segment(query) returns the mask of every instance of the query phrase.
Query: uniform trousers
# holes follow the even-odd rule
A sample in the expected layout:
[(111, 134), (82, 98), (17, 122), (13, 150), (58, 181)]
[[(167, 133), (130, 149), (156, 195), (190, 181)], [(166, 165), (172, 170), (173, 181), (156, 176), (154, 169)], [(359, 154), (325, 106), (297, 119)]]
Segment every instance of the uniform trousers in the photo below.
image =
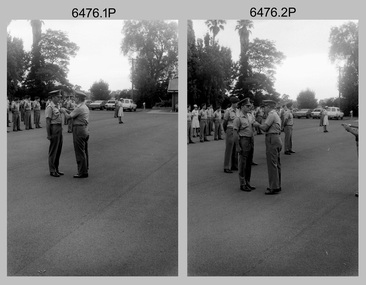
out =
[(31, 116), (31, 110), (26, 110), (25, 112), (24, 119), (25, 129), (32, 129)]
[(208, 117), (207, 121), (206, 134), (208, 136), (210, 136), (212, 132), (213, 120), (211, 117)]
[(34, 124), (36, 128), (39, 128), (40, 126), (40, 110), (34, 110)]
[(285, 139), (285, 146), (284, 150), (287, 151), (291, 151), (292, 149), (292, 136), (293, 126), (291, 125), (289, 125), (284, 127)]
[(71, 134), (73, 127), (73, 121), (70, 117), (68, 120), (68, 132), (70, 132)]
[(73, 125), (73, 141), (76, 160), (77, 164), (78, 172), (79, 175), (88, 174), (89, 166), (88, 146), (89, 134), (88, 127), (85, 125)]
[(217, 119), (214, 122), (215, 126), (214, 133), (214, 139), (221, 139), (222, 127), (221, 120)]
[(12, 117), (13, 125), (13, 131), (21, 130), (20, 129), (20, 112), (18, 111), (13, 111)]
[(282, 142), (280, 134), (266, 134), (265, 140), (266, 146), (266, 154), (268, 174), (269, 184), (269, 188), (272, 190), (281, 188), (281, 170), (280, 153), (282, 149)]
[(207, 136), (206, 138), (207, 132), (207, 119), (202, 119), (201, 117), (200, 124), (200, 141), (201, 141), (207, 140)]
[(50, 129), (51, 127), (51, 134), (49, 150), (49, 156), (48, 160), (49, 164), (49, 171), (52, 172), (57, 172), (59, 169), (59, 161), (62, 149), (63, 142), (62, 129), (62, 125), (60, 124), (51, 124)]
[(238, 154), (236, 150), (233, 133), (234, 131), (232, 127), (228, 127), (226, 131), (226, 138), (225, 142), (226, 146), (225, 151), (224, 165), (224, 169), (238, 169)]
[(191, 142), (192, 140), (191, 136), (192, 130), (192, 121), (187, 121), (187, 128), (188, 142)]
[(251, 170), (251, 166), (253, 157), (254, 149), (254, 138), (252, 137), (247, 137), (241, 136), (239, 142), (242, 151), (241, 152), (239, 156), (239, 177), (240, 185), (250, 184)]

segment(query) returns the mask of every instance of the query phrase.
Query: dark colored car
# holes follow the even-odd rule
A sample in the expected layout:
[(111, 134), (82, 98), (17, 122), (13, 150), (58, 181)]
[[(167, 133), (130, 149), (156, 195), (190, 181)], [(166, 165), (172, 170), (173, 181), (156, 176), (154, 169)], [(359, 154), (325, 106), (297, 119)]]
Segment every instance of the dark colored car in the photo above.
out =
[(102, 110), (106, 108), (105, 107), (106, 101), (101, 100), (97, 100), (93, 102), (89, 105), (89, 109), (93, 110), (96, 109)]

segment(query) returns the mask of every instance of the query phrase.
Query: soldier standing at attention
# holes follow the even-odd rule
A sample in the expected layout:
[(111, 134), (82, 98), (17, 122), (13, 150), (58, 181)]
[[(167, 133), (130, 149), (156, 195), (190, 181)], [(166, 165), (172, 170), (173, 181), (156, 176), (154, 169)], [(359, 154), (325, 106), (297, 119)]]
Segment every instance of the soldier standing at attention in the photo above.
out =
[(213, 125), (213, 115), (214, 113), (212, 105), (209, 105), (209, 106), (207, 110), (207, 128), (206, 126), (207, 132), (207, 136), (211, 136), (212, 135)]
[(43, 128), (40, 125), (40, 109), (41, 111), (40, 99), (37, 95), (35, 98), (35, 101), (33, 103), (34, 116), (34, 120), (35, 128)]
[(206, 108), (206, 104), (203, 104), (201, 110), (199, 111), (200, 119), (200, 142), (209, 141), (206, 136), (207, 136), (207, 120), (208, 116)]
[(292, 153), (296, 153), (292, 150), (292, 139), (293, 123), (294, 123), (292, 111), (291, 112), (292, 107), (292, 103), (291, 102), (284, 105), (284, 114), (283, 127), (285, 134), (285, 149), (284, 147), (285, 152), (283, 152), (287, 155), (291, 155)]
[(75, 108), (70, 114), (68, 110), (63, 108), (62, 110), (65, 114), (65, 116), (69, 119), (71, 118), (73, 122), (73, 142), (77, 165), (78, 173), (72, 177), (77, 178), (87, 178), (88, 176), (89, 165), (88, 148), (89, 132), (88, 128), (89, 120), (89, 109), (85, 103), (86, 98), (86, 94), (79, 91), (75, 91), (77, 104)]
[(13, 127), (13, 131), (22, 131), (22, 129), (20, 129), (20, 105), (19, 98), (16, 97), (12, 103), (11, 107), (12, 115)]
[(226, 110), (224, 116), (223, 128), (226, 135), (225, 157), (224, 160), (224, 173), (232, 173), (232, 170), (238, 170), (238, 153), (236, 152), (234, 139), (233, 134), (233, 125), (234, 119), (240, 115), (240, 111), (241, 110), (237, 109), (238, 98), (232, 95), (230, 98), (231, 103), (231, 107)]
[(281, 168), (280, 155), (282, 148), (282, 141), (280, 136), (281, 132), (281, 120), (275, 109), (276, 102), (271, 100), (264, 100), (263, 103), (265, 107), (265, 113), (267, 113), (267, 117), (264, 123), (260, 124), (257, 122), (253, 123), (255, 127), (259, 127), (266, 133), (265, 137), (266, 149), (267, 166), (268, 172), (269, 187), (265, 193), (267, 195), (271, 195), (276, 194), (281, 191)]
[(25, 96), (24, 105), (24, 109), (25, 113), (24, 116), (24, 120), (25, 128), (26, 130), (33, 129), (32, 127), (31, 118), (31, 113), (32, 105), (30, 99), (31, 98), (27, 95)]
[(221, 107), (219, 106), (216, 111), (215, 111), (213, 116), (214, 126), (214, 140), (222, 140), (222, 136), (221, 138), (222, 132), (222, 118)]
[(254, 129), (253, 124), (255, 120), (253, 115), (251, 113), (251, 109), (252, 105), (249, 98), (245, 98), (237, 104), (240, 104), (241, 112), (240, 116), (235, 118), (233, 124), (233, 133), (236, 149), (239, 155), (239, 174), (240, 190), (248, 192), (255, 189), (255, 187), (250, 185), (251, 170), (254, 148)]
[(50, 175), (53, 177), (59, 177), (65, 173), (59, 172), (59, 161), (62, 149), (63, 140), (62, 131), (62, 119), (61, 112), (59, 108), (59, 101), (61, 100), (62, 96), (59, 90), (50, 92), (51, 100), (45, 111), (47, 138), (50, 142), (49, 151), (49, 156), (48, 158)]

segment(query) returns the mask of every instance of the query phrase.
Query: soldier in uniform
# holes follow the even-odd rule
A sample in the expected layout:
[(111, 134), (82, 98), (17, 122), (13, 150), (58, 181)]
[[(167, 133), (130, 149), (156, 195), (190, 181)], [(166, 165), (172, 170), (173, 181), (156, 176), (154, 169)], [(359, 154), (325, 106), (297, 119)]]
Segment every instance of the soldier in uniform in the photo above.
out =
[(37, 95), (35, 98), (35, 101), (33, 101), (34, 119), (35, 128), (43, 128), (40, 125), (40, 112), (41, 108), (40, 99)]
[(222, 140), (222, 117), (221, 108), (220, 105), (214, 113), (213, 118), (215, 128), (214, 129), (214, 140)]
[(233, 134), (233, 125), (234, 119), (240, 115), (240, 111), (241, 110), (237, 109), (238, 98), (232, 95), (230, 98), (231, 103), (231, 107), (226, 110), (224, 116), (223, 128), (226, 135), (225, 157), (224, 160), (224, 173), (232, 173), (232, 170), (238, 170), (238, 153), (236, 152), (234, 139)]
[(13, 131), (22, 131), (22, 129), (20, 129), (20, 105), (19, 98), (16, 97), (12, 103), (11, 106), (12, 115), (13, 127)]
[(209, 136), (213, 135), (212, 134), (213, 127), (212, 129), (213, 123), (213, 115), (214, 113), (212, 105), (209, 105), (209, 106), (207, 110), (207, 124), (206, 128), (207, 130), (207, 134), (205, 135)]
[(281, 132), (281, 120), (275, 109), (276, 102), (271, 100), (264, 100), (263, 103), (265, 107), (265, 113), (267, 113), (267, 117), (264, 123), (260, 124), (257, 122), (253, 123), (255, 127), (259, 127), (266, 133), (265, 137), (266, 149), (267, 167), (268, 171), (269, 187), (265, 193), (267, 195), (271, 195), (276, 194), (281, 191), (281, 168), (280, 155), (282, 148), (282, 141), (280, 136)]
[(30, 99), (31, 98), (27, 95), (25, 98), (23, 107), (25, 112), (24, 115), (24, 120), (25, 128), (26, 130), (33, 129), (32, 127), (31, 118), (31, 113), (32, 105)]
[(89, 120), (89, 109), (85, 103), (86, 98), (86, 94), (79, 91), (75, 91), (76, 99), (77, 104), (75, 108), (72, 112), (63, 108), (62, 110), (65, 114), (65, 116), (69, 119), (71, 118), (73, 122), (73, 142), (77, 165), (78, 173), (72, 177), (77, 178), (88, 178), (89, 163), (88, 148), (89, 132), (88, 128)]
[(292, 153), (296, 153), (292, 150), (292, 139), (293, 123), (294, 123), (292, 111), (291, 112), (292, 107), (292, 103), (290, 102), (285, 105), (284, 106), (284, 118), (282, 122), (283, 128), (285, 135), (285, 149), (284, 147), (285, 152), (283, 152), (287, 155), (291, 155)]
[(56, 90), (49, 93), (51, 100), (46, 108), (45, 113), (46, 122), (47, 138), (50, 142), (49, 151), (49, 159), (48, 157), (50, 175), (53, 177), (60, 177), (60, 175), (65, 175), (59, 169), (59, 161), (62, 149), (63, 140), (62, 131), (62, 119), (61, 112), (59, 106), (59, 102), (62, 98), (61, 92), (60, 90)]
[[(70, 96), (69, 99), (66, 104), (66, 109), (70, 111), (71, 112), (73, 111), (76, 105), (75, 101), (73, 96)], [(68, 119), (66, 117), (65, 115), (66, 120), (67, 119), (68, 125), (68, 133), (72, 133), (73, 132), (72, 129), (72, 119)]]
[(254, 148), (254, 129), (253, 124), (255, 120), (254, 116), (251, 113), (251, 109), (252, 105), (249, 98), (245, 98), (237, 104), (240, 106), (241, 112), (239, 116), (234, 119), (233, 126), (233, 134), (236, 147), (236, 150), (239, 155), (239, 177), (240, 189), (243, 191), (250, 192), (256, 188), (250, 184), (251, 170)]
[(206, 108), (206, 104), (203, 104), (201, 110), (199, 111), (200, 119), (200, 142), (209, 141), (207, 138), (207, 122), (208, 116)]

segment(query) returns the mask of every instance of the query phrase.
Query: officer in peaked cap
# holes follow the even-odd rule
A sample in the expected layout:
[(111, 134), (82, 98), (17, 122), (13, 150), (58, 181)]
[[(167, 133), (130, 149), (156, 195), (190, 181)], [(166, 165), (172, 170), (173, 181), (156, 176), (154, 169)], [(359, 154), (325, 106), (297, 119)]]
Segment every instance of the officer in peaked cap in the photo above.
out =
[(238, 170), (238, 154), (235, 148), (234, 135), (233, 125), (234, 119), (240, 115), (240, 110), (236, 107), (239, 100), (236, 96), (230, 96), (231, 107), (225, 110), (224, 117), (223, 128), (225, 132), (226, 136), (225, 141), (225, 146), (224, 169), (224, 173), (232, 173), (233, 170)]
[(249, 192), (255, 189), (255, 187), (250, 185), (251, 169), (253, 157), (254, 147), (254, 129), (253, 125), (255, 121), (255, 119), (251, 112), (252, 104), (249, 98), (246, 98), (238, 102), (240, 106), (241, 112), (240, 116), (235, 118), (233, 124), (234, 135), (234, 139), (236, 146), (236, 150), (239, 155), (239, 174), (240, 190)]
[(89, 120), (89, 109), (85, 103), (86, 98), (86, 94), (80, 91), (74, 91), (76, 99), (77, 104), (73, 111), (66, 110), (65, 108), (62, 108), (63, 113), (64, 112), (68, 119), (72, 118), (73, 124), (72, 130), (73, 132), (73, 141), (75, 154), (77, 165), (78, 173), (72, 177), (77, 178), (87, 178), (88, 176), (89, 165), (88, 148), (89, 132), (88, 128)]
[(46, 124), (47, 138), (50, 142), (49, 151), (49, 159), (48, 157), (50, 175), (53, 177), (59, 177), (64, 174), (59, 169), (59, 161), (62, 149), (63, 140), (62, 131), (62, 122), (61, 111), (59, 107), (59, 102), (62, 97), (60, 90), (56, 90), (49, 93), (51, 100), (46, 108), (45, 112)]
[(265, 193), (267, 195), (271, 195), (276, 194), (281, 191), (281, 170), (280, 153), (282, 149), (282, 141), (280, 136), (281, 132), (281, 122), (280, 118), (275, 109), (276, 102), (272, 100), (263, 100), (263, 104), (265, 109), (265, 113), (267, 113), (267, 117), (264, 123), (260, 124), (257, 122), (253, 123), (255, 127), (258, 127), (266, 133), (265, 141), (266, 145), (266, 152), (268, 175), (269, 187)]

